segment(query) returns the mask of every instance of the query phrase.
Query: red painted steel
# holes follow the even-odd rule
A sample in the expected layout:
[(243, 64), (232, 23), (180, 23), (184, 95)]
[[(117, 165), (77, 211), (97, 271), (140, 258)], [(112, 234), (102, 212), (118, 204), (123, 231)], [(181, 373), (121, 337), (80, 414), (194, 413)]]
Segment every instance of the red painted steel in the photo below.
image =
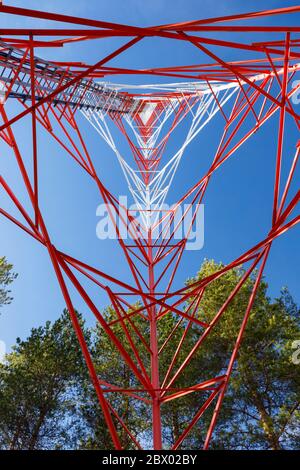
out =
[[(300, 12), (300, 6), (151, 27), (137, 27), (0, 5), (0, 12), (49, 21), (49, 28), (18, 29), (2, 28), (0, 49), (4, 52), (0, 66), (11, 70), (0, 108), (0, 138), (13, 154), (31, 204), (30, 212), (4, 178), (0, 176), (0, 186), (20, 214), (20, 220), (1, 207), (1, 214), (45, 247), (48, 252), (108, 428), (115, 448), (122, 449), (121, 431), (127, 435), (135, 448), (142, 448), (141, 443), (114, 408), (110, 396), (123, 394), (152, 408), (153, 449), (164, 448), (164, 429), (161, 416), (162, 407), (191, 393), (199, 393), (199, 409), (191, 421), (185, 426), (172, 448), (178, 450), (204, 413), (212, 413), (203, 449), (209, 446), (243, 336), (273, 241), (299, 223), (300, 215), (294, 214), (300, 198), (300, 190), (291, 191), (299, 155), (299, 144), (295, 142), (295, 154), (286, 177), (282, 173), (283, 145), (288, 118), (300, 130), (299, 115), (291, 99), (300, 89), (300, 85), (290, 87), (299, 67), (299, 26), (284, 24), (287, 18)], [(79, 112), (83, 107), (93, 79), (123, 74), (170, 77), (205, 83), (224, 122), (223, 134), (209, 169), (177, 202), (175, 208), (161, 216), (170, 232), (168, 236), (154, 235), (155, 225), (140, 233), (137, 218), (124, 209), (98, 176), (94, 162), (80, 130)], [(181, 262), (195, 215), (190, 223), (188, 232), (178, 241), (174, 239), (175, 227), (171, 226), (178, 206), (188, 201), (194, 206), (203, 201), (212, 175), (259, 129), (278, 113), (278, 130), (274, 130), (277, 140), (272, 221), (269, 231), (262, 240), (212, 275), (178, 289), (173, 288), (175, 276)], [(81, 168), (95, 185), (114, 222), (116, 214), (133, 237), (129, 242), (119, 237), (119, 243), (132, 276), (132, 283), (121, 280), (63, 252), (53, 244), (40, 208), (39, 185), (39, 156), (38, 131), (43, 128)], [(145, 185), (150, 185), (163, 158), (167, 142), (181, 121), (192, 113), (198, 98), (189, 91), (144, 92), (120, 93), (123, 98), (119, 111), (106, 109), (107, 115), (125, 137), (138, 170)], [(256, 278), (228, 364), (216, 377), (208, 377), (197, 384), (187, 383), (183, 387), (178, 385), (178, 379), (188, 370), (189, 364), (200, 347), (205, 347), (205, 340), (220, 322), (226, 310), (249, 277), (255, 274)], [(99, 377), (79, 323), (72, 299), (72, 291), (77, 292), (109, 338), (139, 385), (128, 389), (108, 382)], [(172, 42), (173, 47), (180, 41), (196, 49), (206, 59), (200, 64), (140, 69), (113, 67), (107, 63), (146, 38), (160, 37)], [(125, 44), (92, 65), (77, 61), (52, 63), (54, 77), (44, 70), (42, 75), (35, 59), (35, 48), (61, 47), (104, 37), (125, 37)], [(209, 323), (201, 316), (200, 309), (205, 289), (231, 269), (244, 266), (243, 276)], [(158, 121), (173, 103), (177, 103), (172, 122), (163, 136), (150, 150), (151, 158), (145, 157), (144, 148), (136, 144), (127, 128), (125, 116), (131, 116), (145, 147), (154, 133)], [(13, 128), (15, 123), (24, 121), (27, 115), (31, 116), (32, 168), (27, 167)], [(109, 323), (81, 281), (83, 276), (107, 294), (107, 301), (115, 308), (116, 318)], [(236, 97), (225, 110), (214, 87), (216, 82), (237, 85)], [(160, 361), (180, 326), (183, 331), (163, 378)], [(251, 34), (251, 42), (201, 37), (206, 32)], [(161, 342), (158, 327), (160, 319), (171, 315), (177, 320), (166, 338)], [(198, 338), (185, 357), (180, 356), (192, 326), (198, 328)], [(141, 118), (143, 109), (154, 99), (158, 106), (145, 123)], [(271, 16), (278, 17), (278, 26), (255, 25), (255, 18), (265, 19)], [(149, 338), (143, 335), (133, 320), (138, 316), (149, 325)], [(237, 59), (229, 62), (221, 57), (226, 47), (237, 53)], [(12, 115), (10, 105), (13, 96), (24, 109)], [(81, 29), (53, 28), (53, 21), (79, 26)], [(25, 66), (30, 78), (30, 91), (22, 76)], [(260, 32), (269, 33), (270, 41), (258, 42)], [(116, 325), (122, 328), (124, 340), (113, 331)], [(138, 98), (142, 104), (133, 111), (132, 104)], [(13, 48), (20, 48), (15, 59), (11, 57)], [(250, 59), (239, 60), (245, 50)], [(183, 213), (178, 223), (186, 221), (187, 213)], [(138, 342), (144, 346), (144, 355), (137, 346)], [(77, 93), (84, 82), (85, 91)], [(252, 79), (261, 73), (260, 80)], [(52, 38), (40, 40), (40, 36)]]

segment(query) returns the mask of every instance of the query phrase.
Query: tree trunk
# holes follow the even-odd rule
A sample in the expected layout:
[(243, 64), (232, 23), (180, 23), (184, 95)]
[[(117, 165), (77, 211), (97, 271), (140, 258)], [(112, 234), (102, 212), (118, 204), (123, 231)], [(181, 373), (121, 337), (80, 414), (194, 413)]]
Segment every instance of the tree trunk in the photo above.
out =
[(172, 414), (172, 422), (173, 440), (174, 444), (178, 439), (180, 435), (180, 428), (179, 424), (178, 413), (176, 409), (175, 409)]
[(21, 428), (21, 423), (19, 422), (16, 430), (14, 434), (11, 442), (9, 448), (11, 450), (16, 450), (15, 448), (17, 440), (19, 436)]
[(29, 450), (34, 450), (36, 445), (40, 430), (46, 416), (47, 412), (46, 408), (40, 411), (40, 412), (38, 420), (35, 426), (31, 437), (29, 442), (28, 449)]
[(257, 408), (259, 412), (261, 420), (263, 426), (262, 426), (268, 442), (269, 442), (270, 448), (273, 450), (281, 450), (281, 446), (279, 441), (279, 437), (274, 430), (273, 421), (271, 417), (267, 412), (260, 397), (256, 394), (255, 395), (254, 400)]

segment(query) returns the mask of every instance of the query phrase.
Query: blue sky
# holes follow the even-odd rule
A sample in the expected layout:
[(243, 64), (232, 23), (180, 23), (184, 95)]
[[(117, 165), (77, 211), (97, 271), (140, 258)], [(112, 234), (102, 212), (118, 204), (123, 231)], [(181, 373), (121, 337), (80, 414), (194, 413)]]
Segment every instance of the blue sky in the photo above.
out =
[[(178, 285), (196, 272), (204, 258), (210, 258), (227, 263), (262, 239), (269, 230), (270, 224), (276, 143), (273, 135), (279, 122), (276, 118), (271, 120), (230, 159), (215, 176), (210, 184), (205, 201), (205, 243), (202, 251), (187, 253), (177, 280)], [(114, 242), (97, 240), (95, 233), (96, 223), (96, 208), (100, 201), (96, 190), (82, 172), (44, 132), (39, 138), (41, 191), (41, 204), (52, 239), (58, 247), (124, 280), (128, 280), (128, 271), (122, 260), (121, 252)], [(59, 316), (64, 306), (63, 300), (46, 251), (9, 222), (0, 219), (0, 255), (5, 255), (20, 275), (12, 287), (14, 300), (11, 305), (2, 308), (0, 319), (0, 338), (10, 347), (18, 336), (26, 336), (32, 327)], [(10, 1), (6, 0), (4, 4), (64, 13), (135, 25), (152, 25), (265, 9), (296, 5), (294, 1), (224, 1), (154, 0), (147, 2), (140, 0), (45, 1), (41, 2), (33, 1)], [(300, 272), (299, 231), (297, 227), (281, 237), (274, 243), (265, 272), (269, 285), (269, 296), (277, 296), (282, 286), (287, 285), (295, 299), (300, 303), (299, 282)], [(168, 41), (147, 39), (111, 64), (134, 67), (161, 66), (201, 62), (198, 51), (191, 46), (181, 44), (171, 47)], [(187, 158), (183, 160), (168, 202), (173, 203), (184, 187), (187, 188), (202, 175), (217, 145), (218, 120), (215, 125), (208, 127), (190, 147)], [(114, 194), (126, 193), (123, 176), (113, 154), (99, 139), (98, 135), (81, 119), (82, 132), (104, 182)], [(92, 63), (107, 54), (124, 41), (117, 39), (107, 39), (60, 49), (39, 51), (45, 58), (61, 60), (85, 60)], [(18, 186), (18, 195), (23, 198), (25, 194), (9, 152), (1, 145), (1, 171), (7, 178), (12, 187)], [(294, 149), (294, 143), (299, 138), (293, 128), (287, 127), (287, 140), (285, 144), (284, 175)], [(0, 14), (0, 25), (10, 27), (26, 27), (33, 23), (28, 19), (4, 16)], [(31, 149), (27, 137), (28, 130), (23, 126), (15, 125), (16, 136), (23, 142), (21, 147), (28, 162)], [(78, 309), (90, 316), (80, 299), (75, 296), (74, 303)], [(268, 24), (278, 24), (279, 19), (275, 17), (268, 20)], [(35, 21), (36, 27), (45, 27), (45, 21)], [(227, 50), (227, 57), (233, 57), (233, 51)], [(130, 80), (126, 77), (119, 77), (116, 81)], [(8, 208), (10, 204), (4, 200), (4, 206)], [(105, 298), (99, 300), (104, 306)], [(292, 21), (286, 16), (286, 23)], [(295, 177), (299, 179), (299, 170)]]

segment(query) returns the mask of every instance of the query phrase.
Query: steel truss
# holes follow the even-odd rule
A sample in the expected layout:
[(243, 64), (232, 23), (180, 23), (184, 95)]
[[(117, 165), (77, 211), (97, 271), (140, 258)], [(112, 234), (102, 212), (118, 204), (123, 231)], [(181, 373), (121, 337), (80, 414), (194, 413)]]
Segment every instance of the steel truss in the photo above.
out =
[[(45, 247), (52, 263), (96, 392), (114, 447), (121, 450), (120, 431), (124, 432), (136, 448), (142, 448), (139, 441), (113, 406), (112, 395), (125, 395), (152, 408), (153, 449), (161, 449), (163, 445), (161, 411), (162, 407), (191, 393), (199, 393), (199, 410), (171, 448), (178, 449), (205, 413), (213, 410), (203, 449), (209, 446), (242, 339), (273, 241), (297, 224), (300, 218), (295, 212), (300, 196), (300, 191), (293, 192), (291, 188), (299, 156), (299, 145), (295, 142), (295, 154), (290, 160), (290, 167), (286, 178), (281, 174), (285, 124), (288, 115), (299, 131), (299, 116), (293, 105), (292, 96), (298, 92), (299, 84), (292, 88), (291, 84), (299, 69), (300, 26), (283, 26), (285, 15), (300, 13), (300, 7), (294, 7), (145, 28), (136, 27), (0, 5), (0, 13), (49, 20), (49, 29), (24, 29), (2, 28), (0, 48), (1, 113), (0, 137), (13, 154), (23, 180), (32, 209), (26, 211), (26, 202), (19, 200), (9, 182), (0, 176), (1, 189), (19, 212), (20, 219), (0, 207), (0, 213)], [(196, 211), (203, 200), (212, 175), (259, 129), (271, 118), (278, 120), (272, 219), (270, 229), (263, 239), (213, 275), (178, 289), (174, 289), (174, 280), (195, 220)], [(115, 224), (118, 240), (131, 271), (132, 281), (123, 281), (62, 251), (53, 244), (40, 208), (37, 136), (39, 129), (44, 129), (82, 169), (96, 186)], [(256, 278), (232, 353), (218, 376), (208, 377), (200, 383), (187, 383), (183, 389), (176, 384), (201, 346), (205, 348), (205, 340), (220, 322), (227, 309), (251, 274)], [(139, 384), (138, 388), (124, 389), (99, 377), (87, 346), (74, 306), (69, 282), (82, 298)], [(171, 210), (162, 209), (175, 174), (187, 147), (217, 113), (225, 120), (223, 134), (209, 169), (177, 202)], [(146, 37), (155, 37), (184, 42), (196, 48), (207, 60), (202, 64), (140, 70), (112, 67), (107, 64)], [(85, 116), (112, 150), (119, 161), (129, 187), (129, 191), (138, 208), (139, 217), (129, 213), (106, 187), (95, 169), (94, 158), (88, 149), (80, 129)], [(125, 37), (126, 43), (93, 65), (77, 62), (51, 62), (37, 58), (36, 48), (62, 47), (67, 44), (110, 37)], [(207, 324), (201, 316), (201, 300), (206, 288), (231, 269), (244, 266), (244, 275), (211, 321)], [(124, 75), (146, 75), (167, 77), (172, 83), (145, 85), (113, 85), (103, 81), (103, 76)], [(25, 162), (21, 147), (15, 136), (14, 125), (27, 117), (31, 118), (32, 157), (31, 168)], [(116, 319), (109, 323), (83, 284), (84, 277), (106, 294), (108, 302), (115, 309)], [(254, 40), (259, 32), (269, 32), (271, 40), (262, 42), (240, 42), (202, 37), (207, 33), (251, 33)], [(164, 378), (159, 368), (160, 361), (179, 325), (185, 327)], [(168, 141), (184, 120), (189, 125), (179, 149), (170, 157), (166, 150)], [(178, 207), (186, 202), (195, 209), (187, 230), (179, 241), (174, 236), (178, 226), (187, 219), (187, 211), (176, 218)], [(157, 330), (159, 322), (168, 315), (178, 322), (162, 343)], [(116, 126), (126, 139), (132, 156), (122, 155), (113, 137), (112, 126)], [(197, 326), (198, 338), (188, 354), (182, 359), (180, 354), (189, 330)], [(221, 57), (228, 47), (252, 58), (228, 62)], [(254, 19), (278, 16), (280, 26), (257, 26)], [(134, 320), (138, 316), (149, 325), (149, 338), (142, 335)], [(132, 237), (129, 243), (120, 236), (117, 217)], [(63, 22), (71, 28), (53, 29), (53, 21)], [(120, 325), (124, 333), (124, 341), (115, 332), (115, 325)], [(23, 108), (19, 113), (11, 105), (12, 97)], [(138, 343), (143, 345), (147, 360), (141, 355)], [(236, 20), (245, 20), (245, 25), (237, 25)]]

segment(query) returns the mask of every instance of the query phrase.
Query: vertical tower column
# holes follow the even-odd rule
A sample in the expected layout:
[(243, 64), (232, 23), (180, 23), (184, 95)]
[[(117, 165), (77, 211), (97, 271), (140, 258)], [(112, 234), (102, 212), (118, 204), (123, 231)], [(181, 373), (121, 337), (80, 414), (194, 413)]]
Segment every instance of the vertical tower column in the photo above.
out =
[[(160, 402), (160, 394), (159, 390), (160, 386), (159, 369), (158, 344), (157, 337), (157, 330), (156, 307), (152, 305), (149, 309), (150, 323), (150, 337), (151, 359), (151, 381), (152, 385), (155, 390), (154, 396), (152, 399), (152, 420), (153, 446), (154, 450), (158, 450), (162, 449), (161, 417)], [(149, 267), (149, 291), (151, 295), (155, 296), (154, 279), (153, 254), (152, 251), (152, 231), (150, 226), (148, 233), (148, 245)]]

